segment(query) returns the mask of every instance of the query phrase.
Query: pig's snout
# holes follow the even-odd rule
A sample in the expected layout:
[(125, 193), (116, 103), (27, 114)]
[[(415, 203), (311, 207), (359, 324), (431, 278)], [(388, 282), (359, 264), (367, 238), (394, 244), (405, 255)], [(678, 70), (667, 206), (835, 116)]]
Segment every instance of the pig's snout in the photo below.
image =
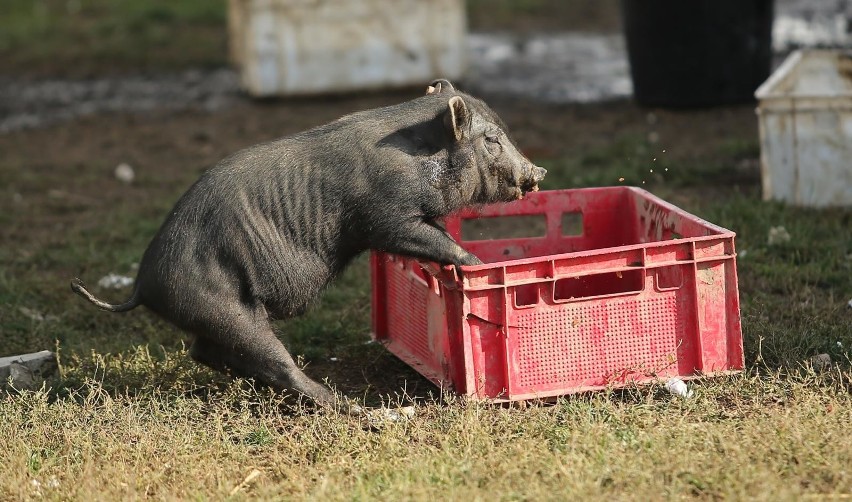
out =
[(539, 191), (538, 183), (545, 177), (547, 171), (543, 168), (531, 164), (528, 173), (528, 178), (521, 188), (522, 192), (523, 193)]

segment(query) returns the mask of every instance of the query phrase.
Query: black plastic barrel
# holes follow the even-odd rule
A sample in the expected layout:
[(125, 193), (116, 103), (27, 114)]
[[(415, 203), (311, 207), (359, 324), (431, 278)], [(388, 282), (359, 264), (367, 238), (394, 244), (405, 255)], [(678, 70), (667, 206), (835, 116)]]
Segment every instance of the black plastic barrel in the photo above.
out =
[(771, 63), (771, 36), (773, 16), (773, 0), (622, 0), (622, 15), (636, 102), (642, 105), (668, 107), (698, 107), (750, 102), (754, 100), (754, 91), (769, 75)]

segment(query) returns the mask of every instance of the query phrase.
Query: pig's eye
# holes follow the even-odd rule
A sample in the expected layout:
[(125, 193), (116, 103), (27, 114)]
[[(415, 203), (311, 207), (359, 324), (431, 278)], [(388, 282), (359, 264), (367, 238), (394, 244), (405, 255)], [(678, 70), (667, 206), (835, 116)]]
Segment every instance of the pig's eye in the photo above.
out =
[(499, 137), (496, 135), (487, 135), (485, 138), (486, 141), (490, 143), (499, 143)]

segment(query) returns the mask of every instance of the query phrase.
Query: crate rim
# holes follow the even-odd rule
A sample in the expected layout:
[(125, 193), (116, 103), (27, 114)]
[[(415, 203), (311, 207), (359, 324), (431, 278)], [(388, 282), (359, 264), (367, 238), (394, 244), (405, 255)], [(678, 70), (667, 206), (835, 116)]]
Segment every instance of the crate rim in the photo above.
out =
[[(736, 235), (736, 233), (730, 230), (708, 221), (698, 216), (694, 215), (679, 207), (665, 200), (642, 188), (628, 185), (611, 185), (607, 186), (583, 188), (573, 188), (546, 190), (539, 191), (527, 194), (527, 197), (535, 198), (546, 194), (557, 193), (607, 191), (623, 191), (632, 192), (642, 196), (680, 215), (696, 221), (707, 227), (718, 232), (720, 237), (724, 234)], [(456, 217), (464, 219), (474, 219), (478, 217), (489, 217), (488, 212), (489, 206), (481, 206), (481, 208), (466, 208), (450, 215), (449, 217)]]
[[(677, 241), (682, 241), (686, 243), (701, 242), (722, 239), (732, 239), (736, 237), (736, 232), (717, 225), (693, 214), (667, 201), (640, 187), (624, 185), (614, 185), (610, 186), (583, 188), (574, 188), (540, 191), (530, 195), (536, 198), (538, 194), (601, 191), (621, 191), (630, 192), (643, 197), (681, 216), (692, 220), (717, 233), (713, 235), (694, 237), (684, 237), (679, 239), (667, 241), (657, 241), (581, 251), (575, 251), (544, 256), (510, 259), (476, 265), (463, 265), (459, 267), (462, 271), (476, 272), (500, 266), (523, 265), (551, 260), (595, 256), (607, 254), (668, 246)], [(468, 208), (450, 216), (464, 219), (474, 219), (480, 217), (491, 217), (478, 209)], [(491, 239), (494, 243), (516, 240), (512, 238), (504, 239)], [(456, 266), (449, 264), (439, 268), (450, 271)], [(705, 260), (709, 261), (723, 259), (723, 257), (712, 257)], [(546, 237), (532, 237), (527, 239), (534, 239)], [(732, 256), (737, 256), (735, 249)]]

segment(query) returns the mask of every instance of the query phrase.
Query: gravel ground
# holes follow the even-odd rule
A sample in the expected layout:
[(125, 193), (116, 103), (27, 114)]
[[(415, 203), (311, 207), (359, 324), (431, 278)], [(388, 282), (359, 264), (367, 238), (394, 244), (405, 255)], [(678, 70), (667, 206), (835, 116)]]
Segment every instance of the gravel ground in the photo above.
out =
[(107, 112), (143, 112), (157, 110), (194, 108), (213, 111), (226, 107), (235, 100), (244, 99), (239, 90), (237, 73), (229, 69), (211, 70), (191, 70), (177, 74), (117, 77), (81, 80), (54, 79), (36, 80), (19, 80), (9, 77), (0, 79), (0, 133), (21, 129), (37, 127), (64, 120)]

